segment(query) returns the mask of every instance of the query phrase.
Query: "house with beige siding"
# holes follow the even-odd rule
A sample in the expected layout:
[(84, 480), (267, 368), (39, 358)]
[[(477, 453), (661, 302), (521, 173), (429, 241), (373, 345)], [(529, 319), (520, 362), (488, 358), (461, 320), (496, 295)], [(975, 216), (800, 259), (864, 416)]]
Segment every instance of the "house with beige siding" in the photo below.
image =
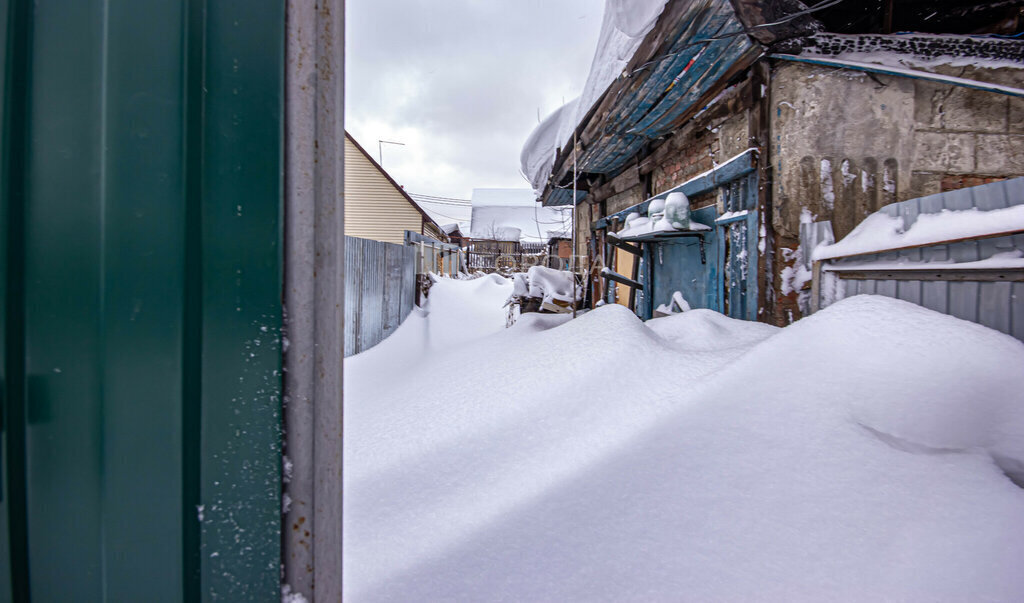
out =
[(344, 182), (345, 208), (345, 235), (403, 245), (406, 231), (412, 231), (442, 241), (447, 240), (441, 229), (395, 180), (346, 131), (345, 138), (345, 159)]

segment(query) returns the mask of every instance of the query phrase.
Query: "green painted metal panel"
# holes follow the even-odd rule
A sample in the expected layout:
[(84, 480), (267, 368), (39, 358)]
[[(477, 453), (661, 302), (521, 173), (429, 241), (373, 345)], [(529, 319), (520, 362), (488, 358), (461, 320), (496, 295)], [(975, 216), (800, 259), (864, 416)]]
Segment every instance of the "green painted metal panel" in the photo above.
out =
[(203, 251), (202, 310), (202, 503), (205, 507), (202, 540), (202, 580), (207, 594), (228, 601), (251, 600), (272, 593), (279, 598), (281, 505), (267, 506), (264, 501), (280, 499), (280, 401), (281, 247), (283, 56), (284, 3), (265, 0), (218, 0), (207, 4), (205, 77), (203, 83), (205, 105), (201, 218)]
[(54, 1), (2, 0), (0, 8), (4, 73), (3, 115), (0, 293), (4, 419), (3, 490), (0, 599), (48, 601), (270, 600), (279, 598), (281, 233), (281, 166), (284, 4), (281, 0), (240, 2), (97, 0)]
[[(8, 503), (10, 496), (8, 481), (9, 472), (6, 466), (8, 438), (6, 426), (8, 422), (5, 402), (7, 377), (6, 330), (8, 272), (7, 268), (8, 220), (7, 203), (0, 203), (0, 285), (0, 568), (11, 568), (11, 534), (9, 528), (10, 509)], [(0, 66), (6, 65), (8, 53), (7, 49), (10, 38), (8, 34), (8, 16), (9, 6), (7, 0), (0, 0)], [(0, 602), (13, 601), (12, 585), (10, 581), (10, 571), (5, 575), (0, 575)], [(8, 180), (6, 176), (7, 155), (5, 145), (0, 144), (0, 195), (3, 195), (3, 186)], [(0, 118), (5, 132), (8, 123), (7, 114), (8, 105), (5, 101), (6, 96), (0, 89)], [(0, 85), (7, 89), (6, 78), (0, 78)]]

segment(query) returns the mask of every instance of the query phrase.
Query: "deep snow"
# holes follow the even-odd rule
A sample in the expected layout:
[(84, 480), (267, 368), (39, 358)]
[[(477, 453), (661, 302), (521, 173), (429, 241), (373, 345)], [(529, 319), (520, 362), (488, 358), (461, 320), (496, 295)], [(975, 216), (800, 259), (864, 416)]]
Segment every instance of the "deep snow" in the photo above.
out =
[(1024, 474), (1024, 344), (997, 332), (893, 299), (869, 296), (851, 297), (784, 329), (730, 319), (704, 309), (643, 322), (619, 305), (607, 305), (568, 322), (564, 317), (528, 316), (506, 331), (501, 303), (512, 286), (495, 276), (469, 281), (441, 280), (434, 285), (427, 307), (376, 348), (346, 360), (345, 491), (345, 589), (349, 600), (700, 600), (1024, 600), (1024, 492), (1006, 476)]

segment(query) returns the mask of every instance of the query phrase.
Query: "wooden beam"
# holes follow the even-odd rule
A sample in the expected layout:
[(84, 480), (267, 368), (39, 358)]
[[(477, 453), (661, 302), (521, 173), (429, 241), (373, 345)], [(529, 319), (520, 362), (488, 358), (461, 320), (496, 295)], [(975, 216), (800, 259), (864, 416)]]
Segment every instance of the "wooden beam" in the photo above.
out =
[(608, 236), (608, 240), (613, 246), (638, 256), (642, 255), (642, 251), (640, 247), (620, 240), (613, 236)]
[(619, 274), (605, 267), (601, 272), (601, 276), (607, 279), (630, 287), (636, 290), (643, 290), (643, 285), (639, 282)]

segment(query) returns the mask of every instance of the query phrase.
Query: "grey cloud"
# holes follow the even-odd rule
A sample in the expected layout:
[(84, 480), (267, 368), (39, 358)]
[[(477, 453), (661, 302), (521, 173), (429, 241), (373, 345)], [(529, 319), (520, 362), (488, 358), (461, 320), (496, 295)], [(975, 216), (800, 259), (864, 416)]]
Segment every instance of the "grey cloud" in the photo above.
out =
[[(518, 175), (518, 153), (537, 120), (538, 108), (543, 116), (580, 92), (594, 49), (603, 9), (603, 0), (568, 0), (560, 2), (537, 0), (350, 0), (347, 4), (347, 115), (354, 120), (382, 122), (398, 128), (415, 128), (436, 145), (434, 160), (457, 168), (459, 182), (438, 182), (435, 189), (416, 192), (437, 193), (489, 185), (527, 186)], [(368, 132), (365, 136), (375, 138), (383, 134)]]

